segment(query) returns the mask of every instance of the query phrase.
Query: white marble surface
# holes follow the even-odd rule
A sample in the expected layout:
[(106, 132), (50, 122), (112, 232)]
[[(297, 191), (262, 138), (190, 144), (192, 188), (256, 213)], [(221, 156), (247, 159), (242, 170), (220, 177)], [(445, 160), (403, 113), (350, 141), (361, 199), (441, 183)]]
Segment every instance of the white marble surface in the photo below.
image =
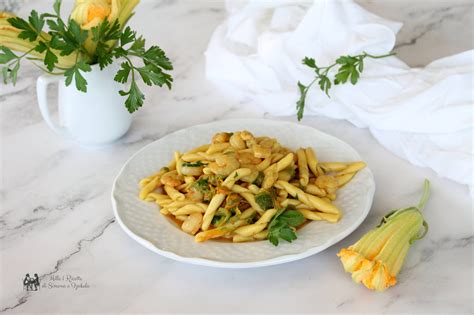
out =
[[(162, 312), (167, 313), (287, 312), (396, 313), (473, 313), (473, 225), (472, 204), (466, 187), (438, 177), (430, 170), (417, 168), (387, 152), (365, 130), (356, 128), (345, 122), (308, 116), (301, 122), (343, 139), (357, 149), (374, 172), (377, 186), (374, 204), (367, 220), (350, 236), (322, 253), (297, 262), (253, 270), (225, 270), (188, 265), (163, 258), (143, 248), (125, 235), (113, 218), (110, 200), (111, 184), (114, 176), (128, 157), (138, 149), (172, 131), (195, 124), (229, 118), (262, 117), (273, 119), (254, 106), (252, 99), (229, 98), (204, 80), (203, 52), (213, 28), (225, 17), (222, 1), (142, 1), (131, 24), (149, 40), (159, 43), (173, 59), (175, 82), (173, 90), (147, 89), (146, 105), (135, 116), (131, 131), (116, 144), (101, 148), (84, 148), (58, 138), (42, 120), (36, 103), (35, 80), (39, 73), (33, 66), (25, 66), (15, 87), (0, 85), (1, 148), (0, 277), (0, 312), (36, 313)], [(401, 272), (398, 285), (384, 293), (374, 293), (354, 284), (342, 268), (335, 254), (341, 247), (351, 244), (379, 221), (380, 217), (390, 209), (413, 204), (418, 199), (422, 182), (425, 177), (432, 181), (432, 195), (425, 212), (431, 229), (426, 238), (414, 245)], [(422, 66), (437, 58), (472, 48), (473, 1), (384, 1), (364, 0), (359, 3), (379, 14), (407, 23), (398, 40), (398, 54), (411, 65)], [(44, 288), (38, 292), (23, 292), (22, 281), (25, 273), (40, 275), (43, 284), (65, 284), (50, 277), (81, 276), (73, 283), (87, 283), (87, 288)], [(24, 14), (34, 8), (44, 12), (52, 1), (2, 0), (0, 4), (12, 6)], [(294, 121), (294, 116), (280, 119)]]

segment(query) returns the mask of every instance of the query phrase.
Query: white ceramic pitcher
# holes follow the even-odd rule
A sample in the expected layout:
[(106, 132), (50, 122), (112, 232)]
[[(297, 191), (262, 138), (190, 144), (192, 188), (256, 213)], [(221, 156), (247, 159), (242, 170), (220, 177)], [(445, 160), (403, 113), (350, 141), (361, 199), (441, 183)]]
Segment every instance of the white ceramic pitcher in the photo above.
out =
[[(131, 124), (132, 116), (124, 106), (125, 98), (119, 95), (119, 89), (125, 89), (123, 85), (113, 80), (118, 68), (118, 64), (112, 64), (101, 71), (98, 65), (92, 65), (92, 72), (81, 72), (88, 83), (86, 93), (77, 90), (74, 81), (66, 88), (63, 76), (41, 75), (37, 81), (37, 95), (39, 107), (42, 115), (48, 126), (61, 136), (86, 145), (98, 145), (108, 143), (118, 139), (126, 133)], [(48, 107), (48, 86), (53, 83), (58, 83), (58, 102), (59, 124), (55, 123), (51, 117)]]

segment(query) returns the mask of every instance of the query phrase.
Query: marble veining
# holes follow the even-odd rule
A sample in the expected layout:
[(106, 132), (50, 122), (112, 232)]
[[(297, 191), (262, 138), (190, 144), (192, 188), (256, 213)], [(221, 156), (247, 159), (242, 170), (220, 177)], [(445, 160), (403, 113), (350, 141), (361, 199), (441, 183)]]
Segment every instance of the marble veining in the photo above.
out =
[[(2, 178), (0, 189), (0, 313), (40, 313), (195, 312), (205, 313), (229, 310), (233, 312), (388, 313), (473, 313), (473, 245), (474, 241), (472, 203), (466, 187), (438, 177), (432, 171), (416, 167), (386, 151), (366, 130), (357, 128), (346, 122), (319, 117), (307, 117), (301, 122), (340, 138), (357, 149), (374, 172), (377, 187), (373, 207), (366, 221), (350, 236), (319, 254), (297, 262), (253, 270), (223, 270), (183, 264), (156, 255), (139, 246), (122, 231), (113, 217), (110, 196), (112, 181), (125, 161), (137, 150), (167, 134), (192, 125), (230, 118), (263, 118), (295, 122), (295, 117), (272, 117), (256, 106), (251, 98), (225, 94), (205, 79), (203, 53), (213, 30), (225, 17), (224, 2), (219, 0), (163, 0), (159, 1), (143, 0), (130, 24), (151, 43), (155, 42), (168, 52), (175, 66), (173, 90), (145, 88), (146, 105), (135, 114), (131, 130), (115, 144), (97, 148), (83, 147), (59, 138), (43, 122), (36, 103), (35, 82), (40, 72), (32, 65), (24, 64), (16, 86), (0, 85), (1, 141), (0, 150)], [(424, 177), (431, 179), (433, 191), (424, 213), (431, 228), (427, 237), (413, 246), (396, 286), (381, 295), (354, 284), (342, 268), (335, 255), (341, 247), (350, 245), (376, 224), (385, 213), (392, 209), (416, 204)], [(412, 66), (423, 66), (438, 58), (473, 48), (473, 2), (464, 0), (389, 1), (357, 0), (360, 4), (377, 14), (405, 23), (397, 39), (397, 55)], [(54, 284), (54, 277), (79, 276), (88, 286), (76, 290), (46, 287), (36, 292), (23, 291), (22, 280), (26, 273), (38, 273), (43, 284)], [(0, 7), (25, 16), (33, 8), (39, 11), (50, 10), (51, 0), (26, 1), (0, 0)], [(63, 10), (68, 11), (73, 1), (64, 1)]]
[(471, 13), (469, 9), (473, 6), (469, 4), (465, 4), (452, 7), (448, 7), (435, 10), (431, 11), (419, 12), (411, 12), (409, 15), (410, 17), (415, 19), (425, 17), (427, 16), (430, 20), (430, 22), (424, 25), (421, 25), (414, 28), (414, 32), (409, 40), (404, 42), (398, 42), (395, 47), (398, 48), (402, 47), (416, 44), (419, 39), (424, 36), (429, 32), (435, 32), (441, 28), (446, 20), (452, 20), (460, 18), (467, 16)]
[(366, 8), (393, 20), (403, 22), (403, 27), (397, 37), (397, 42), (394, 50), (400, 58), (413, 67), (422, 67), (430, 62), (448, 55), (459, 53), (472, 48), (472, 43), (474, 23), (472, 18), (473, 4), (471, 0), (433, 1), (417, 1), (403, 0), (393, 1), (355, 0)]
[[(98, 230), (96, 234), (89, 238), (79, 240), (74, 251), (68, 254), (57, 261), (56, 262), (53, 270), (41, 276), (43, 279), (56, 273), (59, 271), (60, 267), (75, 255), (79, 253), (83, 248), (83, 244), (87, 242), (92, 242), (102, 236), (105, 231), (110, 225), (115, 223), (115, 218), (111, 218), (101, 227)], [(27, 302), (29, 297), (31, 296), (31, 292), (26, 292), (18, 298), (18, 303), (12, 306), (6, 307), (0, 310), (2, 312), (13, 309)]]

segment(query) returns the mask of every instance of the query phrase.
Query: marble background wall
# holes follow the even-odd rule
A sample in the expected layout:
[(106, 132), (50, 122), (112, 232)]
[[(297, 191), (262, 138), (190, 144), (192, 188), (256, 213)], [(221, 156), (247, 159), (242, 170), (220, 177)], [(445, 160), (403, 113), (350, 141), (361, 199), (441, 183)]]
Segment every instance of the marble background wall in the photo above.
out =
[[(412, 67), (422, 67), (434, 60), (440, 58), (474, 48), (474, 1), (470, 0), (354, 0), (360, 5), (378, 15), (403, 23), (403, 27), (398, 35), (395, 51), (399, 57)], [(0, 10), (26, 14), (25, 5), (29, 8), (32, 4), (32, 0), (0, 0)], [(197, 0), (203, 4), (203, 8), (211, 6), (225, 19), (224, 0)], [(157, 6), (166, 4), (169, 0), (142, 0), (142, 2), (156, 2)], [(46, 3), (54, 1), (46, 0), (34, 0), (40, 7), (46, 7)], [(195, 0), (174, 0), (184, 5), (188, 2), (194, 2)], [(64, 0), (67, 6), (72, 0)]]

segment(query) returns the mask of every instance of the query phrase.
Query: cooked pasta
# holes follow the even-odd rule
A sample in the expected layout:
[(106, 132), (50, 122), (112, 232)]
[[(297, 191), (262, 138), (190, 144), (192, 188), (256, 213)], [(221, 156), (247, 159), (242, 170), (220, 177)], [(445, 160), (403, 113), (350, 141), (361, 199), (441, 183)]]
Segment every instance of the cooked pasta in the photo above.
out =
[(337, 197), (337, 190), (345, 185), (365, 166), (365, 162), (320, 162), (312, 148), (300, 148), (294, 151), (283, 146), (275, 139), (266, 136), (256, 137), (248, 131), (238, 131), (233, 133), (219, 132), (212, 137), (211, 142), (182, 153), (176, 151), (170, 163), (159, 171), (143, 179), (138, 183), (140, 188), (139, 197), (143, 201), (154, 202), (160, 207), (160, 213), (171, 218), (178, 223), (183, 231), (194, 236), (196, 242), (202, 242), (212, 239), (221, 239), (237, 243), (270, 239), (277, 219), (287, 211), (297, 212), (301, 219), (297, 226), (291, 225), (292, 230), (304, 225), (304, 221), (325, 221), (336, 224), (343, 214), (333, 202)]

